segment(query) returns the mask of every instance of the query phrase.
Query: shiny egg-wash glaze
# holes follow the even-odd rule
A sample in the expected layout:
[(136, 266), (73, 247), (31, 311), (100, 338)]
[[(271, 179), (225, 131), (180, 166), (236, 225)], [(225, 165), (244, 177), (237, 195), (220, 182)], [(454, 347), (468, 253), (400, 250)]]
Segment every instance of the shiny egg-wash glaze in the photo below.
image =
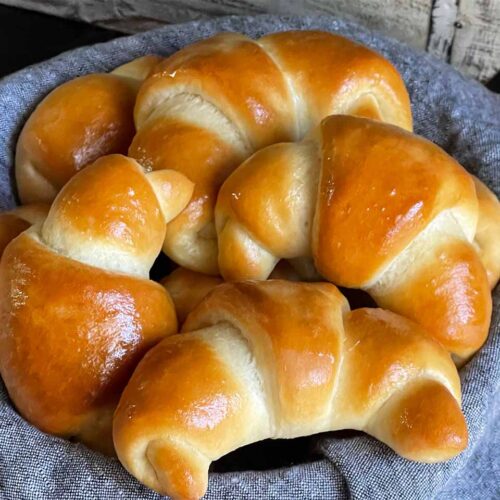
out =
[(159, 64), (140, 89), (135, 108), (135, 121), (137, 132), (128, 153), (149, 169), (171, 168), (180, 171), (195, 183), (194, 196), (187, 208), (168, 226), (164, 250), (178, 265), (209, 274), (218, 274), (217, 243), (213, 221), (213, 211), (218, 189), (224, 180), (236, 166), (258, 149), (273, 143), (300, 139), (326, 115), (339, 113), (354, 114), (379, 119), (412, 130), (412, 122), (409, 98), (403, 82), (396, 69), (379, 54), (340, 36), (318, 31), (297, 31), (269, 34), (255, 41), (237, 33), (223, 33), (185, 47)]
[(177, 172), (167, 171), (148, 174), (133, 160), (120, 155), (111, 155), (100, 159), (73, 177), (55, 199), (44, 222), (33, 226), (13, 240), (4, 251), (0, 266), (0, 373), (14, 405), (27, 420), (43, 431), (63, 437), (74, 438), (107, 453), (112, 453), (111, 430), (112, 414), (122, 390), (138, 361), (149, 348), (163, 338), (176, 332), (177, 324), (172, 301), (162, 286), (148, 279), (150, 268), (161, 249), (167, 221), (181, 211), (192, 195), (192, 184)]
[[(190, 312), (201, 302), (203, 298), (217, 286), (224, 282), (222, 277), (203, 274), (180, 267), (162, 279), (160, 282), (167, 290), (173, 301), (179, 323), (181, 326)], [(287, 261), (281, 261), (273, 270), (269, 278), (272, 279), (280, 279), (292, 281), (302, 281), (301, 278)]]
[(46, 217), (49, 211), (50, 205), (45, 203), (35, 203), (15, 208), (6, 212), (0, 213), (0, 258), (7, 246), (14, 238), (30, 227), (35, 224), (41, 224)]
[(473, 177), (478, 198), (478, 203), (479, 217), (474, 241), (487, 273), (491, 290), (495, 287), (500, 278), (500, 202), (493, 192), (477, 178)]
[(102, 73), (86, 75), (69, 81), (59, 86), (48, 94), (38, 105), (25, 123), (18, 140), (15, 161), (18, 192), (22, 203), (51, 202), (59, 191), (70, 178), (80, 170), (100, 157), (108, 154), (119, 153), (125, 154), (135, 133), (133, 118), (133, 109), (137, 92), (141, 83), (160, 60), (158, 56), (144, 56), (117, 68), (108, 74)]
[[(461, 361), (472, 355), (486, 340), (491, 314), (491, 298), (487, 276), (474, 242), (478, 217), (491, 218), (489, 212), (478, 210), (478, 201), (472, 177), (453, 159), (431, 142), (394, 126), (367, 119), (349, 116), (332, 116), (325, 119), (315, 133), (302, 142), (278, 144), (259, 151), (232, 173), (220, 190), (215, 213), (219, 243), (219, 263), (222, 275), (226, 280), (266, 279), (280, 258), (312, 257), (320, 274), (337, 285), (367, 290), (379, 305), (417, 321)], [(482, 258), (498, 250), (500, 234), (489, 233), (480, 244)]]
[(208, 293), (223, 282), (222, 278), (204, 274), (179, 267), (167, 276), (163, 278), (160, 282), (166, 289), (173, 300), (179, 324), (182, 325), (188, 315), (202, 300)]
[(138, 366), (124, 392), (114, 417), (113, 434), (117, 455), (125, 467), (140, 481), (157, 491), (177, 499), (197, 499), (204, 495), (208, 482), (208, 468), (212, 461), (241, 446), (267, 438), (290, 438), (346, 428), (362, 430), (381, 440), (405, 458), (426, 462), (442, 461), (454, 457), (467, 446), (467, 427), (460, 409), (460, 383), (458, 374), (450, 355), (411, 321), (383, 309), (361, 309), (350, 311), (346, 299), (329, 283), (311, 284), (273, 280), (219, 285), (188, 317), (181, 334), (164, 340), (147, 353)]

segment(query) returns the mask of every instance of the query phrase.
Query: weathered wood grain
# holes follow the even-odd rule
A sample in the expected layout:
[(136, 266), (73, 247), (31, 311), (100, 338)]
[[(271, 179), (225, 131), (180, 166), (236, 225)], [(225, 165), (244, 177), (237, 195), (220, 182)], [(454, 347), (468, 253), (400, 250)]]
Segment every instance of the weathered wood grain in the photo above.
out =
[(411, 0), (407, 1), (395, 0), (376, 1), (370, 0), (336, 0), (332, 1), (324, 0), (306, 0), (299, 2), (289, 2), (290, 7), (294, 6), (294, 13), (315, 12), (322, 12), (355, 19), (368, 27), (405, 41), (415, 47), (425, 49), (428, 36), (429, 22), (432, 2), (428, 0)]
[(451, 56), (451, 50), (455, 34), (458, 11), (458, 0), (435, 0), (431, 14), (431, 21), (429, 38), (427, 50), (431, 53), (443, 60), (449, 61)]
[(451, 52), (451, 63), (461, 71), (481, 81), (486, 81), (500, 71), (500, 0), (460, 0), (458, 12), (456, 32)]
[(500, 70), (500, 0), (43, 0), (0, 0), (3, 4), (17, 6), (67, 18), (76, 19), (130, 33), (153, 28), (165, 23), (176, 23), (228, 14), (284, 13), (289, 14), (326, 13), (357, 20), (366, 26), (406, 42), (415, 47), (427, 50), (442, 59), (449, 61), (464, 73), (485, 82)]
[(2, 0), (0, 3), (15, 5), (63, 17), (77, 19), (128, 32), (136, 32), (165, 23), (174, 23), (228, 14), (287, 13), (285, 14), (327, 13), (356, 19), (368, 26), (409, 42), (416, 47), (425, 48), (427, 37), (431, 0), (383, 0), (379, 2), (371, 0), (141, 0), (137, 1), (131, 0)]

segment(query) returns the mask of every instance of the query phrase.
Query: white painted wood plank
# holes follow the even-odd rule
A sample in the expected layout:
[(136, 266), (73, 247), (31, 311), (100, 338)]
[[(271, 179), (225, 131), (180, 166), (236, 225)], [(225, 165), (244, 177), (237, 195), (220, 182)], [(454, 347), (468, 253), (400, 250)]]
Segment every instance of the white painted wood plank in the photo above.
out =
[(460, 0), (458, 17), (457, 21), (460, 27), (456, 29), (451, 55), (451, 63), (463, 72), (481, 81), (487, 81), (500, 71), (500, 0)]
[(140, 0), (49, 0), (45, 1), (33, 0), (1, 0), (2, 3), (40, 11), (50, 14), (84, 21), (129, 32), (140, 31), (166, 23), (175, 23), (227, 14), (283, 13), (288, 14), (327, 13), (358, 20), (367, 26), (405, 41), (416, 47), (425, 49), (428, 33), (430, 13), (432, 0), (383, 0), (379, 1), (367, 0)]
[(455, 22), (456, 24), (458, 13), (458, 0), (435, 0), (431, 15), (431, 27), (427, 49), (431, 53), (443, 60), (449, 61), (451, 54), (451, 49), (456, 29)]
[(428, 37), (432, 0), (381, 0), (377, 1), (369, 0), (336, 0), (332, 1), (324, 0), (305, 0), (301, 2), (289, 2), (289, 4), (300, 7), (293, 13), (316, 12), (323, 12), (343, 17), (348, 17), (359, 21), (366, 26), (398, 39), (404, 41), (417, 48), (425, 49)]
[[(464, 73), (484, 81), (490, 78), (500, 70), (500, 0), (193, 0), (0, 0), (3, 4), (22, 7), (68, 18), (81, 20), (129, 33), (153, 28), (165, 23), (176, 23), (226, 14), (284, 13), (288, 14), (327, 13), (357, 20), (366, 26), (404, 41), (417, 48), (425, 49), (444, 60), (448, 60)], [(429, 34), (431, 24), (433, 28)]]

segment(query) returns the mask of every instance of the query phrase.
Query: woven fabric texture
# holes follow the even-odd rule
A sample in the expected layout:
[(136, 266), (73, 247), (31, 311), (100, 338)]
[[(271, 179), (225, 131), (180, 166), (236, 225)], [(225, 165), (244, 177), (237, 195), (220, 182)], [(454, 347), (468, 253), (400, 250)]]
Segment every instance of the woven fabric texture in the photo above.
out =
[[(460, 75), (450, 67), (424, 54), (351, 23), (327, 16), (311, 17), (256, 16), (252, 17), (229, 17), (164, 27), (160, 29), (69, 52), (0, 80), (0, 210), (9, 208), (16, 204), (13, 179), (13, 158), (17, 136), (21, 126), (40, 99), (61, 82), (86, 73), (108, 70), (135, 57), (148, 53), (169, 54), (187, 44), (221, 31), (238, 31), (257, 37), (269, 32), (292, 29), (319, 29), (342, 34), (376, 49), (393, 62), (402, 74), (410, 93), (417, 132), (437, 143), (483, 180), (499, 195), (500, 191), (500, 97)], [(207, 500), (238, 498), (303, 499), (350, 498), (359, 499), (500, 498), (500, 432), (498, 422), (500, 415), (499, 383), (500, 379), (499, 293), (498, 286), (494, 296), (494, 311), (489, 339), (484, 347), (461, 371), (463, 390), (463, 408), (468, 424), (470, 439), (468, 450), (448, 463), (431, 465), (412, 463), (398, 457), (384, 445), (365, 435), (338, 438), (328, 434), (310, 438), (323, 459), (276, 470), (221, 473), (211, 473)], [(116, 460), (104, 457), (85, 448), (41, 433), (24, 421), (11, 406), (4, 388), (0, 381), (0, 498), (11, 500), (28, 499), (154, 499), (159, 497), (129, 476)]]

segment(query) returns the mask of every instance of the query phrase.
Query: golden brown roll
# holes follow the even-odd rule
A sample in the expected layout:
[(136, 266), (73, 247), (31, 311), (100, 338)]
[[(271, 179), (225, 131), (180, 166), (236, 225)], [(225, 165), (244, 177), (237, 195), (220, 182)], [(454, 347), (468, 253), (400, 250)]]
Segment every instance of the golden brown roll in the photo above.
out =
[(184, 322), (189, 313), (198, 305), (205, 296), (217, 286), (223, 282), (222, 278), (192, 271), (181, 267), (176, 269), (171, 273), (160, 281), (169, 293), (173, 301), (177, 315), (177, 319), (180, 325)]
[(486, 273), (473, 243), (478, 219), (478, 202), (472, 178), (457, 162), (434, 144), (395, 126), (363, 118), (348, 116), (331, 116), (324, 120), (315, 133), (302, 142), (273, 145), (258, 152), (234, 171), (221, 188), (216, 206), (216, 220), (219, 243), (219, 263), (222, 276), (227, 280), (266, 279), (279, 258), (312, 258), (319, 273), (337, 285), (364, 289), (383, 307), (415, 320), (460, 360), (468, 358), (482, 345), (487, 336), (491, 314), (491, 298)]
[(150, 350), (139, 364), (123, 393), (114, 418), (113, 435), (117, 455), (127, 470), (150, 488), (176, 499), (196, 499), (203, 496), (207, 488), (209, 463), (237, 448), (267, 438), (290, 438), (341, 429), (362, 430), (382, 441), (404, 458), (425, 462), (443, 461), (458, 455), (467, 445), (467, 426), (460, 408), (460, 379), (450, 355), (411, 321), (383, 309), (361, 309), (350, 311), (346, 300), (334, 285), (272, 281), (221, 284), (189, 315), (183, 329), (185, 333), (167, 338)]
[(495, 194), (488, 189), (479, 179), (473, 176), (478, 200), (478, 209), (479, 211), (478, 222), (474, 241), (477, 246), (480, 258), (486, 270), (489, 282), (492, 289), (496, 286), (500, 277), (500, 203)]
[[(207, 275), (179, 267), (167, 276), (163, 278), (160, 282), (167, 290), (173, 301), (177, 315), (178, 322), (181, 326), (190, 312), (202, 301), (204, 297), (216, 287), (224, 282), (222, 278), (218, 276)], [(293, 281), (301, 281), (301, 277), (287, 261), (280, 261), (273, 270), (269, 279), (279, 279)]]
[(47, 215), (50, 205), (43, 203), (37, 203), (14, 208), (6, 212), (0, 213), (0, 258), (6, 247), (14, 238), (34, 224), (41, 224)]
[(336, 113), (346, 113), (372, 117), (412, 129), (410, 102), (403, 81), (394, 67), (379, 54), (340, 36), (318, 31), (293, 31), (266, 35), (256, 41), (237, 33), (223, 33), (184, 48), (161, 63), (144, 83), (138, 95), (135, 110), (137, 132), (128, 154), (147, 167), (156, 170), (166, 168), (178, 170), (195, 183), (195, 192), (190, 204), (168, 227), (163, 251), (182, 267), (209, 274), (218, 274), (216, 236), (213, 221), (213, 211), (218, 189), (224, 180), (235, 167), (256, 150), (273, 143), (299, 139), (325, 116)]
[(146, 174), (135, 161), (120, 155), (102, 157), (72, 178), (57, 196), (43, 224), (33, 226), (12, 241), (5, 250), (0, 266), (0, 372), (12, 401), (22, 416), (44, 432), (79, 440), (96, 449), (111, 453), (111, 418), (120, 394), (137, 362), (148, 349), (164, 337), (176, 332), (177, 324), (172, 301), (162, 286), (148, 279), (149, 270), (161, 249), (165, 233), (165, 223), (183, 208), (192, 195), (192, 184), (179, 173), (168, 170)]
[(133, 121), (133, 110), (136, 95), (139, 85), (160, 60), (158, 56), (145, 56), (117, 68), (109, 74), (102, 73), (86, 75), (69, 81), (61, 85), (48, 94), (37, 106), (22, 129), (17, 145), (15, 164), (18, 190), (22, 203), (51, 202), (65, 183), (78, 171), (101, 156), (113, 153), (126, 153), (135, 132)]

